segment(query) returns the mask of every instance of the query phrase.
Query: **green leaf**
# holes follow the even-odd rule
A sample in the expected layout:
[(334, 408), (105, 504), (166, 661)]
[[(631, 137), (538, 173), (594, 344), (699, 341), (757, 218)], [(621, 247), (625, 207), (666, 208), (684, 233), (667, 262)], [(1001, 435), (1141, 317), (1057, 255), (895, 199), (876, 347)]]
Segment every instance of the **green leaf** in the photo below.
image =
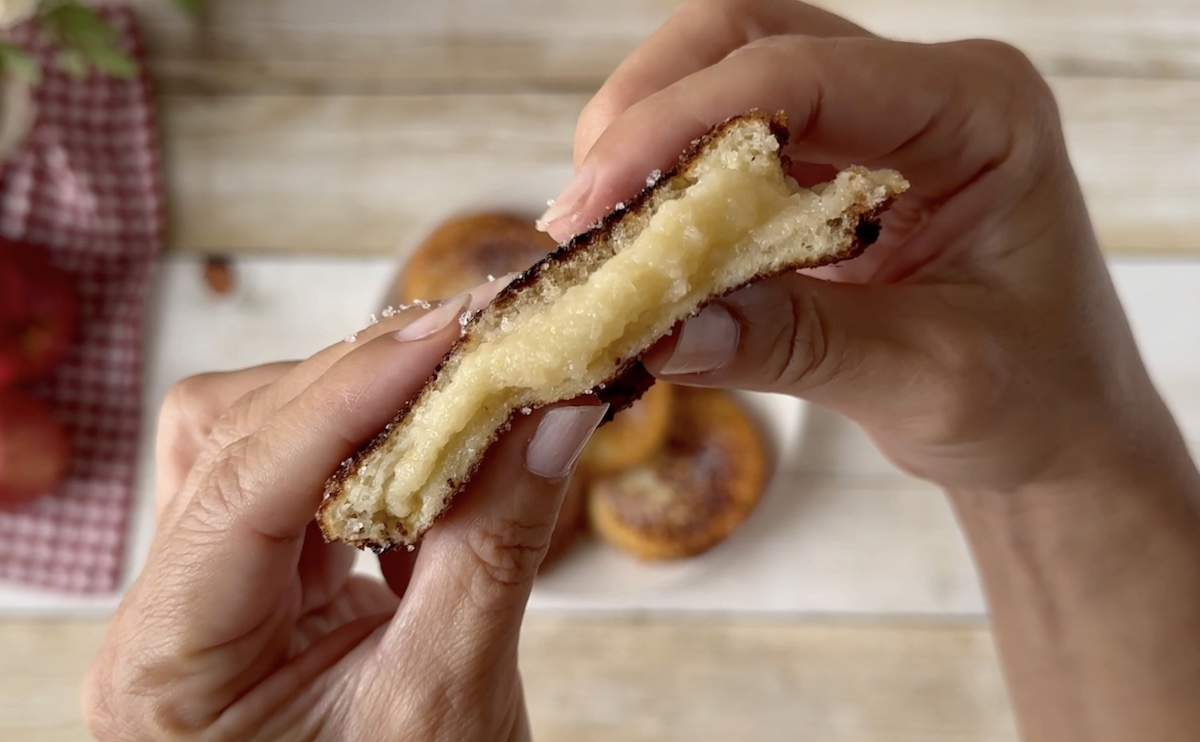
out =
[(0, 73), (11, 74), (16, 78), (31, 85), (36, 84), (40, 78), (40, 68), (37, 61), (22, 49), (14, 45), (0, 41)]
[(79, 79), (86, 76), (89, 68), (86, 60), (78, 50), (70, 49), (62, 49), (56, 55), (55, 62), (57, 67), (72, 78)]
[(59, 60), (60, 66), (74, 75), (82, 63), (84, 73), (90, 68), (115, 77), (130, 78), (137, 74), (137, 65), (121, 48), (119, 36), (95, 11), (73, 0), (69, 0), (51, 6), (41, 14), (41, 24), (63, 49)]
[(200, 16), (204, 10), (205, 0), (176, 0), (176, 4), (180, 7), (187, 13), (195, 17)]

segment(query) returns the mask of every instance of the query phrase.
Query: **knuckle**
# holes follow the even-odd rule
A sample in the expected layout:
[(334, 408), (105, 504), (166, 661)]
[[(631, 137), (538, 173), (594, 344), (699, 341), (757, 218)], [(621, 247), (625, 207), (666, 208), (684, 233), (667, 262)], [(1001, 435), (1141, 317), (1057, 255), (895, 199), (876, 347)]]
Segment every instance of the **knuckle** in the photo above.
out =
[(206, 397), (206, 375), (201, 374), (188, 377), (181, 380), (172, 385), (164, 397), (161, 410), (174, 414), (191, 413), (205, 406), (203, 401)]
[(482, 596), (489, 596), (498, 591), (526, 585), (535, 575), (549, 542), (550, 525), (544, 522), (526, 522), (513, 519), (504, 519), (493, 523), (483, 523), (469, 530), (464, 540), (470, 567), (470, 588), (475, 591), (482, 591)]
[[(941, 59), (944, 64), (962, 70), (962, 107), (964, 118), (970, 121), (970, 137), (977, 141), (998, 141), (997, 151), (990, 159), (995, 165), (1010, 164), (1009, 172), (1019, 178), (1034, 177), (1046, 164), (1057, 162), (1065, 153), (1060, 137), (1061, 121), (1052, 90), (1026, 54), (1012, 44), (988, 39), (973, 39), (937, 46), (946, 55)], [(1004, 136), (989, 136), (998, 132), (1004, 132)]]
[(224, 447), (216, 457), (208, 473), (207, 484), (208, 496), (197, 498), (203, 510), (211, 515), (218, 513), (228, 514), (238, 512), (247, 498), (246, 470), (249, 446), (249, 439), (242, 438)]
[(772, 344), (774, 358), (769, 360), (768, 368), (773, 369), (769, 377), (777, 388), (794, 391), (818, 385), (837, 372), (832, 363), (832, 329), (819, 303), (812, 296), (788, 294), (789, 311), (780, 313), (781, 320), (775, 340)]
[(981, 64), (981, 73), (997, 83), (1001, 93), (997, 98), (1007, 111), (1030, 115), (1043, 115), (1057, 112), (1053, 94), (1048, 84), (1029, 57), (1020, 49), (1005, 42), (987, 39), (964, 42)]
[(264, 393), (261, 389), (250, 392), (228, 409), (220, 413), (209, 426), (208, 437), (210, 451), (226, 447), (248, 434), (252, 428)]
[(217, 411), (213, 409), (213, 404), (209, 397), (207, 375), (198, 375), (186, 378), (172, 385), (164, 397), (160, 408), (159, 421), (159, 436), (169, 441), (177, 441), (187, 439), (202, 439), (208, 435), (217, 416)]

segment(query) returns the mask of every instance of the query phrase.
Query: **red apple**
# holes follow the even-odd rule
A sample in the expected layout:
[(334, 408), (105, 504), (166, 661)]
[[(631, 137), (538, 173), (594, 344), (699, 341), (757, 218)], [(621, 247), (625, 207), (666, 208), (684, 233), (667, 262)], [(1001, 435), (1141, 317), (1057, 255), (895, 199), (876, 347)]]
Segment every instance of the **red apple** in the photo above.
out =
[(8, 506), (30, 500), (51, 492), (67, 473), (70, 447), (67, 431), (55, 419), (45, 404), (20, 392), (0, 390), (0, 506)]
[(34, 246), (14, 243), (0, 239), (0, 387), (21, 383), (42, 377), (52, 369), (65, 355), (75, 334), (78, 320), (78, 306), (72, 282), (67, 274), (51, 265), (44, 251)]

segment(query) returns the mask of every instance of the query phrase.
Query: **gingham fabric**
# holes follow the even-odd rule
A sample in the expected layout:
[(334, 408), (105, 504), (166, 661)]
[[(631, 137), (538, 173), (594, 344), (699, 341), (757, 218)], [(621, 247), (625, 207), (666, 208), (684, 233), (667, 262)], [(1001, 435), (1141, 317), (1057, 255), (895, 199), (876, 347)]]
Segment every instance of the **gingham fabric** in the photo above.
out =
[[(0, 510), (0, 579), (76, 594), (100, 594), (118, 588), (134, 485), (141, 400), (141, 347), (143, 310), (152, 270), (163, 239), (164, 210), (153, 109), (146, 79), (122, 80), (95, 75), (75, 80), (54, 67), (54, 50), (36, 29), (27, 24), (5, 34), (41, 59), (44, 76), (36, 94), (38, 109), (35, 127), (21, 149), (0, 165), (0, 235), (15, 240), (49, 247), (52, 261), (74, 277), (81, 306), (81, 333), (65, 362), (34, 392), (51, 403), (71, 433), (73, 449), (70, 474), (58, 491), (18, 509)], [(100, 12), (118, 31), (129, 52), (140, 62), (143, 56), (131, 13), (125, 8), (106, 8)]]

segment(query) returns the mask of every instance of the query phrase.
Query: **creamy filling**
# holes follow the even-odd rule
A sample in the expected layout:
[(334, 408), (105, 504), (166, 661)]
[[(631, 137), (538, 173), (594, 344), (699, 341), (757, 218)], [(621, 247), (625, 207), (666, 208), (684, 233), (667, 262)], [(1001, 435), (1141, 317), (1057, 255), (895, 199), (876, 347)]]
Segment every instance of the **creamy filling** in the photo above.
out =
[(677, 199), (660, 205), (640, 235), (591, 274), (585, 282), (569, 288), (547, 306), (534, 307), (500, 328), (501, 335), (480, 345), (464, 357), (446, 384), (415, 409), (398, 448), (405, 452), (386, 475), (382, 488), (387, 496), (387, 507), (395, 517), (408, 517), (418, 506), (418, 495), (446, 455), (477, 442), (458, 440), (474, 419), (493, 418), (501, 424), (514, 397), (579, 379), (588, 384), (600, 381), (614, 349), (639, 326), (648, 326), (660, 316), (663, 309), (707, 289), (747, 235), (786, 207), (790, 198), (814, 196), (808, 190), (797, 193), (794, 184), (774, 167), (775, 178), (739, 169), (709, 169)]

